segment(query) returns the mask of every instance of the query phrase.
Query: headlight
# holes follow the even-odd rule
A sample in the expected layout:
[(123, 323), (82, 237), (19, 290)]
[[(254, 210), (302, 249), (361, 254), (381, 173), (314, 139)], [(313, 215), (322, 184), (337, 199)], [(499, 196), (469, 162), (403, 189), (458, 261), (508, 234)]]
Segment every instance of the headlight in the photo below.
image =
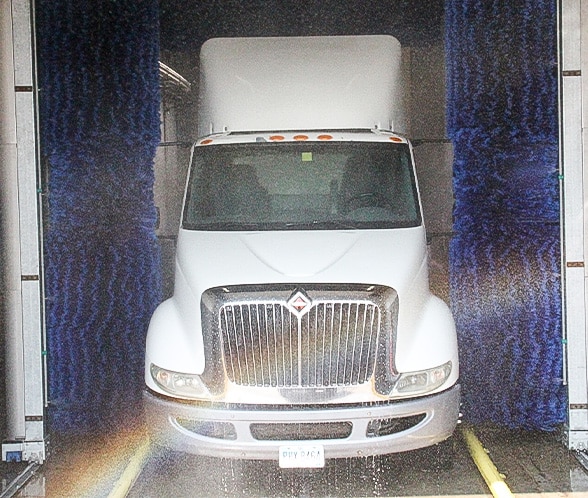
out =
[(401, 374), (390, 395), (409, 395), (424, 394), (434, 390), (443, 384), (449, 378), (452, 368), (452, 363), (450, 361), (442, 365), (431, 369)]
[(151, 363), (150, 372), (152, 377), (155, 382), (160, 388), (168, 393), (185, 398), (196, 399), (207, 399), (212, 396), (206, 386), (201, 379), (199, 375), (182, 373), (166, 370)]

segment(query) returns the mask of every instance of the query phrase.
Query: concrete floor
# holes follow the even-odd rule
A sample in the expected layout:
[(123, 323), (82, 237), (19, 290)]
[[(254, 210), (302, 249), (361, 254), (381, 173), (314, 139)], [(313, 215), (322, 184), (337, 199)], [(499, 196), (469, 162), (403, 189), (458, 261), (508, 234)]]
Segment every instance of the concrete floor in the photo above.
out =
[[(14, 496), (21, 497), (69, 497), (92, 498), (111, 496), (180, 498), (185, 497), (281, 496), (350, 497), (377, 496), (491, 496), (489, 489), (469, 453), (460, 431), (456, 432), (453, 468), (437, 470), (431, 465), (425, 452), (399, 454), (390, 457), (328, 461), (325, 469), (279, 469), (274, 462), (244, 462), (191, 456), (153, 448), (137, 459), (146, 437), (141, 423), (129, 419), (125, 428), (117, 433), (100, 435), (90, 438), (66, 438), (52, 442), (51, 454), (46, 462)], [(588, 474), (572, 453), (566, 450), (555, 434), (507, 430), (496, 427), (474, 427), (474, 431), (487, 450), (511, 491), (518, 497), (543, 496), (549, 497), (588, 496)]]

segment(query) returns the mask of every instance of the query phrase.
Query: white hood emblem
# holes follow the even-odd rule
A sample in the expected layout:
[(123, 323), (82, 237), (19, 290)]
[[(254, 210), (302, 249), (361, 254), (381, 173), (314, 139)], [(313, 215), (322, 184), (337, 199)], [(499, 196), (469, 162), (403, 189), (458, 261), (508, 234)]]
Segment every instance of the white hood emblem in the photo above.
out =
[(290, 298), (287, 303), (288, 307), (296, 316), (300, 317), (307, 313), (310, 310), (312, 303), (311, 299), (301, 290), (297, 290)]

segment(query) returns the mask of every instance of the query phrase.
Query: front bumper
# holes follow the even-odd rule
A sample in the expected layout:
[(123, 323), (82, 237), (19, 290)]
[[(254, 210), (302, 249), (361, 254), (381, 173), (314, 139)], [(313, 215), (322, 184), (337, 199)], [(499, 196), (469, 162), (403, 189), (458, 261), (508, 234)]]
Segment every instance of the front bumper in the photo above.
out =
[[(179, 402), (147, 391), (143, 394), (148, 429), (152, 440), (158, 444), (179, 451), (195, 454), (227, 458), (271, 460), (278, 460), (280, 446), (286, 444), (300, 444), (309, 440), (324, 447), (325, 458), (342, 458), (385, 454), (412, 450), (432, 445), (450, 437), (456, 426), (459, 416), (460, 386), (456, 385), (443, 392), (421, 398), (357, 406), (293, 407), (280, 408), (259, 406), (254, 409), (221, 407)], [(284, 438), (280, 435), (298, 433), (295, 438)], [(304, 430), (309, 430), (309, 438), (305, 437)], [(313, 432), (312, 427), (323, 428)]]

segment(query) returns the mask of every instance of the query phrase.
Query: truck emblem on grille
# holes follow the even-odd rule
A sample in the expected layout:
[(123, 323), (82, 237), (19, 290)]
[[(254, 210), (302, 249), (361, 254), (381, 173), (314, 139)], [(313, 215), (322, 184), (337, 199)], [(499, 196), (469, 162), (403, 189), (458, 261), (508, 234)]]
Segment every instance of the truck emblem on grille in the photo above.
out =
[(303, 290), (297, 289), (293, 294), (288, 301), (287, 304), (289, 308), (296, 316), (301, 317), (310, 310), (312, 303), (311, 299), (305, 294)]

